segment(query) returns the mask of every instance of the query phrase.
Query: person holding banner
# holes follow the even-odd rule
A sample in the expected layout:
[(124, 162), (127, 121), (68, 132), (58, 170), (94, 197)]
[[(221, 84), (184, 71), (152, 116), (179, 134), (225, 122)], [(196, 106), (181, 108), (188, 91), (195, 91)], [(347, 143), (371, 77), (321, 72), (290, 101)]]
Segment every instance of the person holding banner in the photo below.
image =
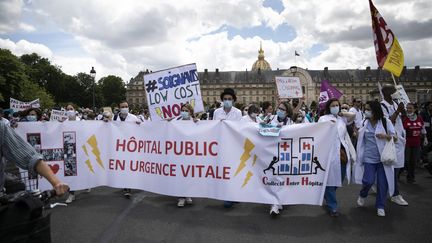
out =
[(220, 97), (223, 103), (222, 107), (218, 108), (214, 111), (213, 118), (213, 120), (241, 120), (242, 116), (242, 112), (233, 105), (236, 101), (236, 96), (235, 91), (231, 88), (227, 88), (221, 93)]
[(41, 113), (40, 109), (36, 108), (30, 108), (23, 112), (23, 118), (19, 121), (22, 122), (33, 122), (40, 121), (42, 117), (42, 113)]
[[(216, 109), (213, 114), (213, 120), (221, 120), (219, 121), (228, 120), (232, 120), (237, 121), (241, 120), (242, 116), (242, 112), (234, 106), (234, 102), (236, 102), (236, 97), (237, 99), (235, 92), (232, 88), (225, 88), (223, 92), (221, 93), (220, 97), (223, 103), (222, 107)], [(224, 201), (224, 207), (226, 208), (230, 208), (233, 206), (234, 202), (228, 201)]]
[(350, 174), (351, 170), (350, 165), (352, 160), (356, 158), (355, 150), (352, 144), (346, 128), (347, 124), (351, 124), (355, 118), (355, 114), (347, 112), (341, 112), (341, 106), (339, 100), (336, 98), (330, 98), (325, 105), (324, 115), (320, 117), (318, 122), (325, 122), (330, 121), (335, 124), (338, 133), (338, 139), (336, 142), (336, 153), (334, 157), (330, 162), (330, 168), (324, 197), (331, 217), (337, 217), (340, 215), (337, 209), (338, 203), (337, 204), (336, 193), (337, 187), (341, 187), (345, 176), (348, 175), (348, 182), (350, 179)]
[[(120, 110), (118, 114), (116, 114), (112, 120), (117, 122), (132, 121), (138, 124), (140, 124), (140, 120), (134, 115), (130, 113), (129, 114), (129, 109), (128, 102), (126, 101), (121, 101), (119, 104), (119, 108)], [(123, 190), (123, 194), (125, 198), (130, 199), (131, 195), (131, 189), (129, 188), (124, 188)], [(105, 117), (104, 120), (105, 122)]]
[(66, 119), (69, 121), (79, 121), (80, 119), (81, 118), (77, 117), (76, 111), (74, 105), (72, 103), (68, 103), (68, 105), (66, 107), (66, 114), (68, 118)]
[[(195, 122), (195, 123), (199, 121), (195, 116), (194, 113), (194, 109), (190, 104), (186, 103), (181, 106), (181, 116), (174, 120), (177, 121), (181, 120), (186, 121), (191, 121)], [(193, 203), (193, 201), (191, 197), (180, 197), (182, 198), (178, 198), (177, 206), (180, 208), (184, 207), (185, 204), (192, 205)], [(170, 121), (174, 119), (169, 119), (166, 121)]]
[(392, 100), (392, 95), (396, 92), (396, 88), (390, 84), (383, 85), (381, 90), (383, 95), (383, 99), (381, 102), (382, 109), (385, 117), (391, 120), (395, 128), (397, 139), (395, 143), (397, 154), (397, 161), (393, 166), (395, 171), (394, 172), (394, 184), (395, 186), (394, 193), (391, 198), (391, 201), (399, 205), (404, 206), (408, 206), (408, 202), (403, 198), (399, 191), (398, 185), (398, 181), (399, 173), (400, 169), (404, 167), (405, 161), (405, 150), (406, 136), (402, 121), (401, 116), (405, 109), (404, 105), (402, 102), (398, 104)]
[(368, 101), (365, 106), (365, 119), (359, 133), (357, 148), (357, 162), (355, 165), (354, 181), (358, 184), (362, 184), (362, 188), (359, 194), (357, 201), (358, 206), (364, 207), (366, 198), (369, 191), (376, 181), (377, 186), (376, 207), (378, 216), (383, 217), (385, 216), (385, 211), (384, 209), (388, 191), (392, 196), (394, 188), (394, 172), (391, 165), (384, 165), (381, 161), (381, 154), (385, 147), (386, 141), (394, 138), (395, 132), (393, 125), (389, 119), (385, 118), (379, 102), (377, 101)]
[(273, 114), (274, 110), (273, 111), (273, 107), (271, 103), (267, 101), (264, 101), (262, 105), (262, 115), (259, 117), (261, 121), (265, 123), (266, 124), (270, 123), (275, 117)]
[(247, 115), (243, 116), (241, 120), (241, 121), (248, 122), (258, 123), (259, 121), (258, 115), (260, 112), (259, 108), (254, 104), (252, 104), (248, 106), (248, 108)]

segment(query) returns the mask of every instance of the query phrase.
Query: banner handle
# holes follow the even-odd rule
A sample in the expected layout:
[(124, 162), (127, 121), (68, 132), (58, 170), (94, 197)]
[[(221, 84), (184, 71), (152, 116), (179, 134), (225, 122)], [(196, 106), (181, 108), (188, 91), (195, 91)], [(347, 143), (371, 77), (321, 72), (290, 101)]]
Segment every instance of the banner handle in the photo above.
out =
[(395, 78), (392, 72), (391, 74), (395, 87), (397, 84)]

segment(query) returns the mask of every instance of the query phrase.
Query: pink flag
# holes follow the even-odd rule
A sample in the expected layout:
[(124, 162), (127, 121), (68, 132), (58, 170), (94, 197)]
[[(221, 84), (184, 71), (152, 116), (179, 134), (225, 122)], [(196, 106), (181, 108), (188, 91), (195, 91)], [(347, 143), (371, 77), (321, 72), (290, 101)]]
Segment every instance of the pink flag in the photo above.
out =
[(320, 110), (324, 110), (326, 102), (330, 99), (332, 98), (336, 98), (339, 99), (343, 94), (338, 90), (332, 86), (330, 84), (328, 80), (323, 80), (321, 83), (320, 93), (319, 102), (319, 106)]

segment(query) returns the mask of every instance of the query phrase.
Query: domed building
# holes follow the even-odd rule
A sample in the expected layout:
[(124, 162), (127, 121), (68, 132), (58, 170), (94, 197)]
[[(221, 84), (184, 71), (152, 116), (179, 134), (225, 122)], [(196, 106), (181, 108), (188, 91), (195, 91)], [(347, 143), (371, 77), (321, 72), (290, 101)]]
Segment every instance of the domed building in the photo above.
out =
[(252, 71), (259, 71), (257, 70), (266, 71), (271, 71), (271, 67), (269, 63), (264, 59), (264, 52), (262, 48), (262, 44), (260, 41), (260, 48), (258, 52), (259, 53), (258, 58), (258, 59), (252, 66)]

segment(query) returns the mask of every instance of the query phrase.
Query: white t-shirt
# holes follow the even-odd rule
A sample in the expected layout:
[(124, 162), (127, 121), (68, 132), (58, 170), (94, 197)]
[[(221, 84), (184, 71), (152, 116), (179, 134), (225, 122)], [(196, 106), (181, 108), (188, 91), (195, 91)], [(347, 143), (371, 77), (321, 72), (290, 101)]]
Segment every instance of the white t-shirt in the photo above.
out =
[(7, 125), (10, 126), (10, 121), (9, 120), (4, 118), (0, 118), (0, 122), (2, 122)]
[(363, 113), (360, 109), (358, 110), (354, 107), (353, 107), (349, 109), (349, 112), (357, 114), (355, 115), (355, 119), (354, 121), (355, 125), (358, 129), (362, 127), (362, 125), (364, 117)]
[(227, 114), (224, 110), (223, 107), (222, 107), (215, 110), (213, 116), (213, 120), (223, 120), (221, 119), (230, 120), (241, 120), (242, 116), (242, 112), (238, 109), (235, 107), (231, 107), (230, 111)]
[[(139, 119), (134, 115), (130, 113), (128, 113), (124, 121), (127, 121), (140, 122), (140, 119)], [(115, 115), (113, 118), (113, 121), (122, 121), (120, 117), (120, 114), (117, 114), (119, 115)]]
[(256, 121), (252, 120), (252, 118), (248, 115), (246, 115), (242, 117), (241, 120), (241, 121), (245, 122), (249, 122), (258, 123), (258, 119), (257, 117)]

